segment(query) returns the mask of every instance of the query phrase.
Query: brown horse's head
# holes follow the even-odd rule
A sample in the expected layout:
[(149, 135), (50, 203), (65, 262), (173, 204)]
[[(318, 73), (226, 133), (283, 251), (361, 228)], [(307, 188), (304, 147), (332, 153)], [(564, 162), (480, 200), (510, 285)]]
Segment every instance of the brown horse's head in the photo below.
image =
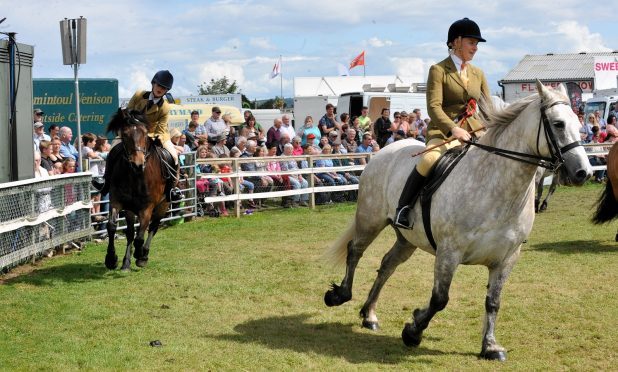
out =
[(145, 165), (148, 149), (147, 122), (145, 117), (139, 112), (134, 110), (120, 109), (108, 126), (108, 131), (118, 132), (122, 140), (122, 144), (125, 150), (127, 158), (132, 166), (143, 171)]

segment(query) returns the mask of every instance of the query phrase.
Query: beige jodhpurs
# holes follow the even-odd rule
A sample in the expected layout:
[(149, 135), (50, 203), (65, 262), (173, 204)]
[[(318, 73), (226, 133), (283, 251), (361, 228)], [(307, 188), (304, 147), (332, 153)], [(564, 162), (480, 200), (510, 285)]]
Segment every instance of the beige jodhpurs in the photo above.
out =
[[(449, 149), (458, 146), (462, 144), (457, 140), (451, 142), (435, 148), (431, 150), (424, 153), (416, 167), (417, 170), (422, 176), (427, 177), (438, 159), (445, 152)], [(446, 140), (439, 138), (434, 138), (427, 143), (426, 147), (428, 148), (439, 144), (444, 142)]]

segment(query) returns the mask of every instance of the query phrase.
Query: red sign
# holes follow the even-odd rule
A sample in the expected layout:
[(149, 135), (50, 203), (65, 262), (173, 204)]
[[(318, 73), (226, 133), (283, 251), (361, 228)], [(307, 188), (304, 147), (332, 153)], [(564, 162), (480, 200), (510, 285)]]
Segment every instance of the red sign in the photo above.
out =
[[(594, 88), (592, 80), (588, 81), (576, 81), (572, 82), (579, 86), (583, 92), (592, 92)], [(532, 83), (522, 83), (520, 87), (522, 92), (529, 92), (533, 93), (536, 92), (536, 84)], [(555, 90), (562, 82), (542, 82), (546, 87), (550, 87)]]

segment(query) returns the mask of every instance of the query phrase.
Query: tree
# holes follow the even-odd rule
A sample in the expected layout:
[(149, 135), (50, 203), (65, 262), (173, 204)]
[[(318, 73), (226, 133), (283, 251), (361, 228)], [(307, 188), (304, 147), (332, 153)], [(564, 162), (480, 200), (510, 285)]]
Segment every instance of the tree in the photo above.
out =
[(216, 80), (212, 78), (209, 83), (204, 82), (198, 86), (198, 94), (203, 95), (235, 94), (241, 93), (242, 104), (243, 108), (251, 108), (251, 101), (242, 93), (237, 84), (235, 79), (232, 83), (226, 76), (222, 76), (224, 77)]
[(209, 83), (204, 82), (198, 86), (198, 91), (200, 95), (232, 94), (237, 93), (238, 87), (236, 81), (231, 82), (225, 75), (224, 77), (216, 80), (212, 78)]

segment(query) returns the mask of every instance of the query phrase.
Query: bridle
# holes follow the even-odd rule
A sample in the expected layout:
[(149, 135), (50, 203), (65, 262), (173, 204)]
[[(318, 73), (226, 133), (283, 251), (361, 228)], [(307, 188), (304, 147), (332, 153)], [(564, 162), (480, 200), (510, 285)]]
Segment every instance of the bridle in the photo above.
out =
[(530, 154), (498, 148), (470, 141), (463, 141), (469, 145), (472, 145), (494, 154), (518, 161), (542, 167), (550, 170), (554, 172), (558, 170), (564, 163), (564, 159), (563, 154), (574, 148), (581, 146), (580, 141), (575, 141), (567, 145), (559, 148), (555, 135), (551, 129), (551, 125), (546, 114), (546, 110), (559, 104), (563, 104), (570, 107), (570, 103), (565, 101), (556, 101), (540, 108), (541, 113), (536, 142), (537, 149), (537, 153), (540, 153), (540, 148), (541, 128), (543, 128), (545, 138), (549, 148), (550, 157)]
[[(144, 154), (144, 159), (146, 160), (150, 154), (148, 143), (148, 136), (146, 134), (146, 145), (145, 147), (134, 145), (135, 152), (140, 152)], [(131, 115), (129, 113), (128, 118), (129, 123), (134, 127), (130, 128), (134, 131), (136, 131), (139, 124), (145, 126), (143, 123), (136, 119)], [(123, 140), (122, 142), (125, 152), (125, 157), (130, 161), (129, 156), (130, 158), (131, 153), (127, 147), (126, 141)], [(134, 144), (136, 142), (132, 141)]]

